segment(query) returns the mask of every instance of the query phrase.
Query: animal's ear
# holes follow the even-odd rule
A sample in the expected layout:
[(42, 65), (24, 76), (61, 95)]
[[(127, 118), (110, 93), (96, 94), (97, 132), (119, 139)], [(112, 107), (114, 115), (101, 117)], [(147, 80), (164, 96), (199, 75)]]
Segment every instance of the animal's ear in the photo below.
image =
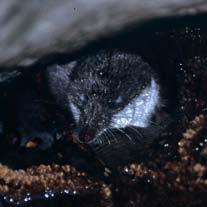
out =
[(70, 76), (71, 73), (76, 66), (77, 65), (77, 61), (72, 61), (64, 65), (62, 65), (60, 66), (62, 70), (66, 73), (68, 74), (66, 75)]
[(58, 103), (62, 105), (67, 105), (67, 89), (70, 79), (70, 75), (75, 67), (77, 63), (76, 61), (73, 61), (69, 63), (64, 65), (54, 65), (52, 66), (47, 68), (46, 71), (45, 77), (50, 91), (51, 93), (55, 98)]
[(64, 78), (69, 77), (71, 73), (77, 64), (77, 61), (74, 61), (70, 62), (64, 65), (60, 65), (56, 64), (51, 66), (47, 68), (46, 72), (46, 76), (49, 78), (51, 78), (55, 77), (59, 79)]

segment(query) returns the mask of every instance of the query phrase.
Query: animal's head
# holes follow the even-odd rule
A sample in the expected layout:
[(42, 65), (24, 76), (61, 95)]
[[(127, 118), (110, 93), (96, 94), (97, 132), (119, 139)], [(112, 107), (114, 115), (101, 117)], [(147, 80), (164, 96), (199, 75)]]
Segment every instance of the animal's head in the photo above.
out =
[(58, 101), (64, 104), (64, 107), (68, 108), (72, 113), (76, 123), (79, 140), (86, 142), (94, 141), (99, 136), (109, 128), (123, 128), (132, 125), (143, 127), (147, 124), (148, 120), (158, 104), (159, 100), (159, 88), (154, 77), (154, 73), (149, 65), (142, 60), (138, 55), (115, 51), (101, 51), (93, 55), (89, 55), (76, 61), (63, 66), (54, 66), (48, 69), (49, 73), (49, 84), (52, 88), (52, 92)]

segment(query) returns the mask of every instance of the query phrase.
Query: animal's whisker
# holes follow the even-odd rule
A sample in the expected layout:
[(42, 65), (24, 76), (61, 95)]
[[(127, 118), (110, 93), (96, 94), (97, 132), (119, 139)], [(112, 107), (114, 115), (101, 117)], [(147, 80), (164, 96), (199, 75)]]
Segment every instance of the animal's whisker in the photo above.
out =
[(109, 128), (108, 129), (108, 130), (113, 137), (115, 142), (117, 143), (118, 141), (112, 130)]
[[(160, 128), (160, 129), (164, 129), (164, 127), (162, 127), (161, 125), (155, 122), (152, 121), (150, 120), (149, 121), (150, 124), (152, 124), (154, 126), (158, 127), (158, 128)], [(113, 122), (113, 120), (111, 120), (111, 123), (115, 123), (115, 122)], [(123, 117), (122, 118), (127, 118), (125, 116)], [(145, 127), (142, 127), (140, 126), (141, 128), (145, 128)], [(128, 125), (127, 127), (129, 127)], [(121, 117), (118, 117), (121, 118)], [(135, 126), (136, 127), (136, 126)], [(139, 126), (138, 127), (139, 127)]]
[(99, 137), (101, 138), (102, 145), (107, 143), (107, 141), (109, 145), (110, 144), (107, 136), (105, 133), (106, 132), (102, 133)]
[[(105, 132), (108, 140), (112, 136), (114, 139), (114, 135), (110, 132), (110, 134), (108, 129), (103, 132), (104, 134)], [(111, 145), (111, 141), (109, 140), (110, 143)], [(108, 135), (108, 136), (107, 137), (107, 135)]]
[(157, 123), (150, 120), (149, 122), (154, 126), (155, 126), (161, 129), (164, 129), (164, 127), (163, 127), (159, 124), (157, 124)]
[(132, 126), (128, 126), (128, 128), (132, 129), (134, 131), (143, 138), (144, 138), (142, 134), (136, 127)]
[(100, 145), (104, 144), (102, 142), (102, 135), (101, 135), (97, 137), (95, 143)]
[(102, 136), (98, 137), (98, 139), (101, 146), (103, 144), (102, 140)]
[(106, 131), (104, 134), (106, 138), (106, 140), (110, 146), (111, 142), (111, 141), (109, 137), (108, 138)]
[(119, 128), (117, 128), (115, 129), (119, 131), (126, 136), (133, 144), (134, 142), (130, 136), (121, 129)]
[(107, 140), (108, 144), (111, 144), (110, 137), (111, 136), (106, 136), (109, 134), (107, 133), (109, 132), (105, 131), (103, 132), (105, 137), (106, 137), (106, 142)]
[(122, 140), (118, 140), (116, 144), (117, 145), (112, 145), (116, 147), (115, 148), (110, 146), (111, 145), (105, 145), (99, 146), (95, 148), (96, 153), (103, 153), (104, 151), (104, 154), (109, 154), (112, 152), (110, 151), (116, 150), (125, 149), (126, 145), (126, 143)]

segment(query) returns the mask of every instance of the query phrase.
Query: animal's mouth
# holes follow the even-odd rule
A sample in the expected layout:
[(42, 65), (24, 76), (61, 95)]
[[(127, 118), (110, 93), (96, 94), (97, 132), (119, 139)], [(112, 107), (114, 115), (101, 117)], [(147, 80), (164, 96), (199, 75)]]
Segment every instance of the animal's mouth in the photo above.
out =
[(92, 142), (96, 139), (95, 138), (96, 131), (92, 129), (87, 128), (89, 127), (84, 127), (86, 128), (81, 129), (77, 132), (74, 134), (76, 134), (75, 138), (79, 141), (78, 142), (87, 144), (88, 143)]

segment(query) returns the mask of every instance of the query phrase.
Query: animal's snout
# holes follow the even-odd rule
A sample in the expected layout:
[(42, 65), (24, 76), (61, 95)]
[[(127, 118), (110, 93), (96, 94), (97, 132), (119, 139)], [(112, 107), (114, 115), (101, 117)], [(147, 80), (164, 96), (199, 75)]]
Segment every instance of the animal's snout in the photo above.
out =
[(87, 126), (84, 127), (84, 128), (79, 131), (79, 141), (82, 142), (87, 143), (94, 139), (95, 135), (95, 131)]

